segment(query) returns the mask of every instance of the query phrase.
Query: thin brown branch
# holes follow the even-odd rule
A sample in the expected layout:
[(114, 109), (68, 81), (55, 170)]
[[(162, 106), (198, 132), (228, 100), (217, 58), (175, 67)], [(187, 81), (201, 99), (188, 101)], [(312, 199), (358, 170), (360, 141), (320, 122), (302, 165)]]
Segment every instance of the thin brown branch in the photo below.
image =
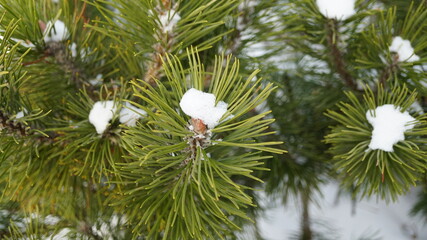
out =
[(42, 56), (42, 57), (36, 60), (28, 62), (22, 63), (23, 66), (28, 66), (34, 64), (39, 63), (46, 59), (47, 56)]
[(336, 71), (345, 84), (350, 88), (357, 91), (357, 86), (356, 82), (353, 77), (347, 69), (347, 65), (344, 59), (343, 55), (344, 55), (341, 51), (338, 46), (339, 37), (338, 36), (338, 23), (336, 19), (330, 19), (326, 25), (327, 31), (327, 42), (330, 49), (331, 59)]

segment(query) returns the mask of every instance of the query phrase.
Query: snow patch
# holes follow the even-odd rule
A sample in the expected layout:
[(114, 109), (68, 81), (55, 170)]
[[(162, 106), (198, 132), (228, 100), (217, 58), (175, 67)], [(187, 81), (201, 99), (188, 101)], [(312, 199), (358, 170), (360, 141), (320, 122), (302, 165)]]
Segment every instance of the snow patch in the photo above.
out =
[(14, 38), (12, 38), (10, 39), (18, 43), (24, 47), (29, 48), (35, 48), (35, 45), (28, 40), (26, 41), (20, 39)]
[(50, 235), (48, 239), (57, 240), (61, 240), (70, 239), (68, 235), (68, 234), (73, 231), (69, 228), (64, 228), (59, 231), (59, 232), (54, 235)]
[[(70, 34), (64, 22), (58, 20), (53, 23), (50, 21), (46, 24), (46, 28), (44, 34), (44, 39), (45, 43), (52, 42), (60, 42), (66, 40), (69, 36)], [(50, 31), (47, 34), (46, 31)]]
[[(35, 45), (28, 40), (24, 40), (16, 38), (11, 37), (10, 40), (14, 41), (14, 42), (18, 43), (23, 46), (27, 48), (35, 48)], [(0, 40), (3, 40), (4, 38), (4, 36), (0, 35)], [(3, 33), (5, 32), (0, 32)]]
[(356, 0), (316, 0), (317, 5), (319, 10), (325, 17), (330, 18), (335, 18), (340, 20), (342, 19), (346, 19), (355, 14), (356, 13), (355, 8), (355, 4)]
[(106, 129), (109, 123), (112, 119), (113, 115), (116, 111), (116, 105), (114, 101), (97, 101), (93, 106), (89, 114), (89, 122), (93, 125), (94, 125), (98, 134), (102, 134)]
[(69, 44), (69, 49), (71, 52), (72, 57), (75, 58), (77, 55), (77, 45), (74, 41), (70, 46)]
[(24, 111), (21, 111), (17, 113), (15, 119), (20, 119), (24, 117)]
[(90, 79), (89, 82), (91, 85), (95, 86), (101, 83), (103, 78), (103, 74), (97, 74), (95, 78)]
[(44, 222), (49, 225), (55, 225), (59, 223), (61, 219), (58, 217), (53, 215), (49, 215), (45, 217)]
[(207, 93), (191, 88), (185, 93), (180, 102), (180, 106), (184, 113), (190, 116), (194, 119), (199, 119), (211, 129), (218, 125), (221, 118), (227, 111), (228, 104), (220, 100), (215, 107), (216, 97), (214, 94)]
[(391, 52), (395, 52), (397, 53), (399, 57), (399, 61), (401, 62), (403, 61), (412, 62), (420, 60), (419, 56), (418, 56), (414, 54), (414, 50), (409, 40), (402, 39), (402, 37), (398, 36), (393, 38), (391, 46), (389, 47), (389, 51)]
[(404, 132), (413, 128), (415, 119), (406, 111), (402, 113), (399, 108), (391, 104), (387, 104), (378, 107), (374, 110), (368, 110), (366, 113), (366, 117), (369, 122), (373, 127), (372, 136), (369, 148), (373, 150), (379, 149), (388, 152), (393, 152), (393, 145), (400, 141), (402, 141), (405, 139)]
[(159, 14), (159, 18), (163, 33), (169, 32), (170, 33), (177, 24), (178, 22), (181, 18), (177, 12), (174, 12), (176, 11), (172, 9), (168, 11), (162, 12)]
[(145, 111), (134, 106), (127, 102), (124, 105), (125, 107), (121, 109), (120, 114), (120, 122), (128, 126), (136, 126), (136, 121), (147, 114), (146, 111)]

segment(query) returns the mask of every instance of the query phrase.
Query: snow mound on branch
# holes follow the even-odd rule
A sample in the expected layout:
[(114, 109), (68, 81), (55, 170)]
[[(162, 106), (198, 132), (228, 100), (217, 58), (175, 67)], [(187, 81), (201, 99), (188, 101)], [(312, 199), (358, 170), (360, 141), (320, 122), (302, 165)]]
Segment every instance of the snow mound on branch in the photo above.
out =
[[(52, 42), (60, 42), (66, 40), (69, 36), (70, 34), (64, 22), (58, 20), (53, 23), (50, 20), (46, 25), (46, 27), (44, 35), (44, 39), (45, 43)], [(50, 31), (47, 34), (46, 31)]]
[(319, 10), (325, 17), (330, 18), (342, 19), (346, 19), (356, 13), (355, 8), (355, 4), (356, 0), (316, 0), (317, 5)]
[(112, 120), (113, 116), (117, 109), (116, 105), (114, 101), (97, 101), (93, 106), (89, 114), (89, 122), (93, 125), (94, 125), (98, 134), (102, 134), (106, 129), (110, 121)]
[(178, 13), (171, 9), (171, 10), (161, 13), (160, 12), (159, 18), (162, 28), (163, 33), (169, 32), (169, 34), (176, 25), (181, 18)]
[(393, 38), (391, 46), (389, 48), (390, 52), (395, 52), (397, 53), (399, 57), (399, 61), (403, 61), (412, 62), (420, 60), (419, 56), (418, 56), (414, 54), (414, 50), (409, 40), (405, 40), (401, 38), (403, 37), (398, 36)]
[(388, 104), (377, 107), (374, 112), (374, 110), (368, 110), (366, 113), (366, 117), (369, 122), (373, 127), (372, 136), (369, 148), (373, 150), (379, 149), (388, 152), (393, 152), (393, 145), (400, 141), (402, 141), (405, 139), (404, 132), (413, 128), (415, 119), (406, 111), (402, 113), (400, 109), (391, 104)]
[(218, 125), (221, 118), (227, 111), (228, 104), (220, 100), (215, 107), (216, 97), (214, 94), (207, 93), (191, 88), (184, 94), (180, 102), (180, 106), (184, 113), (190, 116), (194, 119), (199, 119), (211, 129)]
[(136, 121), (147, 114), (145, 111), (134, 106), (127, 102), (123, 105), (127, 107), (125, 107), (121, 109), (120, 114), (120, 122), (128, 126), (136, 126)]

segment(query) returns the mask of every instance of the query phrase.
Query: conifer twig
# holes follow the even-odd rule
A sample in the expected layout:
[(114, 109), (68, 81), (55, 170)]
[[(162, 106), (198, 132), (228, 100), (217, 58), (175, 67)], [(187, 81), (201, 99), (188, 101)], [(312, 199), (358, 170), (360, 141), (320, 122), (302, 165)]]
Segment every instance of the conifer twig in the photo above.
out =
[(346, 85), (352, 89), (357, 91), (357, 85), (355, 81), (350, 73), (347, 69), (345, 61), (343, 58), (343, 54), (338, 46), (339, 37), (338, 39), (338, 24), (336, 19), (330, 19), (326, 25), (327, 33), (327, 42), (330, 49), (331, 58), (337, 72)]
[(6, 129), (10, 132), (12, 133), (16, 133), (22, 136), (28, 136), (28, 134), (27, 130), (23, 124), (19, 122), (15, 122), (10, 120), (8, 116), (0, 110), (0, 125), (1, 129)]
[[(174, 42), (174, 36), (173, 32), (167, 32), (166, 34), (160, 33), (155, 35), (160, 37), (159, 42), (153, 46), (155, 52), (151, 54), (151, 58), (154, 61), (149, 62), (147, 68), (146, 72), (143, 78), (143, 80), (153, 86), (156, 84), (154, 79), (159, 79), (162, 75), (161, 71), (162, 69), (162, 58), (168, 53), (172, 46)], [(166, 12), (171, 10), (171, 2), (168, 0), (162, 0), (162, 7), (154, 8), (161, 14), (169, 14)], [(176, 8), (176, 6), (173, 7)]]
[(398, 55), (393, 55), (392, 58), (392, 63), (387, 66), (386, 67), (382, 72), (379, 78), (378, 82), (384, 86), (386, 86), (386, 82), (393, 74), (396, 71), (398, 67)]
[(61, 67), (66, 71), (71, 73), (73, 82), (74, 82), (79, 89), (83, 86), (83, 81), (81, 80), (85, 78), (85, 76), (84, 72), (80, 69), (70, 57), (66, 46), (63, 42), (48, 42), (47, 45), (45, 52), (47, 56), (52, 56)]
[[(27, 127), (20, 122), (18, 122), (11, 120), (9, 116), (7, 114), (0, 110), (0, 130), (5, 129), (10, 133), (13, 134), (17, 134), (22, 137), (28, 137), (33, 135), (37, 132), (30, 132), (31, 127)], [(43, 142), (53, 142), (53, 140), (56, 136), (56, 134), (52, 134), (48, 136), (41, 135), (37, 136), (37, 139)]]

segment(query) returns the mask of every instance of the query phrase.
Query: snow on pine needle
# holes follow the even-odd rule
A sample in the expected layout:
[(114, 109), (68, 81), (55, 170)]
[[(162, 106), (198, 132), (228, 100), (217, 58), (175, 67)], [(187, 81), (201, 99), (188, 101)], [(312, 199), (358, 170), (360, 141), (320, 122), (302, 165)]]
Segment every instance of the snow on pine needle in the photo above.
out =
[(137, 120), (141, 118), (142, 116), (146, 116), (147, 113), (143, 110), (136, 107), (127, 102), (126, 102), (120, 112), (120, 115), (119, 120), (121, 123), (131, 127), (136, 126), (136, 124)]
[(382, 85), (378, 85), (375, 92), (366, 85), (364, 96), (359, 98), (352, 92), (347, 92), (348, 103), (342, 102), (338, 104), (339, 111), (330, 110), (325, 114), (338, 123), (325, 138), (325, 142), (331, 145), (330, 151), (334, 156), (334, 165), (341, 177), (344, 187), (356, 187), (356, 194), (370, 196), (374, 194), (383, 199), (396, 199), (398, 195), (403, 194), (422, 177), (422, 173), (426, 171), (427, 155), (424, 147), (427, 124), (425, 115), (417, 115), (411, 116), (407, 111), (416, 100), (418, 93), (409, 90), (406, 86), (385, 90)]
[(414, 49), (411, 44), (409, 40), (406, 40), (399, 36), (395, 36), (397, 37), (394, 37), (388, 51), (397, 53), (398, 57), (398, 60), (401, 62), (405, 61), (410, 62), (418, 61), (421, 58), (414, 53)]
[(161, 26), (163, 33), (172, 32), (173, 28), (174, 29), (181, 18), (177, 12), (174, 9), (170, 9), (172, 10), (160, 12), (159, 14), (159, 18)]
[(44, 39), (45, 43), (54, 42), (60, 42), (66, 40), (70, 35), (70, 33), (65, 24), (65, 23), (59, 20), (56, 20), (53, 24), (52, 21), (48, 21), (45, 27), (44, 32)]
[(350, 17), (356, 13), (355, 8), (355, 0), (316, 0), (316, 3), (320, 12), (326, 17), (329, 18), (334, 18), (339, 20), (344, 19), (346, 19)]
[(180, 106), (184, 113), (190, 116), (194, 119), (198, 119), (200, 120), (211, 129), (218, 125), (221, 118), (227, 111), (228, 104), (220, 100), (215, 106), (216, 100), (216, 96), (213, 94), (204, 92), (191, 88), (184, 94), (180, 102)]
[[(252, 203), (252, 199), (243, 191), (245, 187), (233, 181), (232, 177), (246, 177), (257, 179), (252, 173), (259, 170), (263, 160), (270, 157), (259, 154), (262, 151), (280, 154), (285, 151), (269, 146), (281, 144), (283, 142), (254, 141), (256, 137), (275, 134), (267, 129), (275, 120), (267, 117), (269, 111), (253, 115), (248, 113), (266, 99), (274, 89), (272, 82), (261, 86), (261, 78), (256, 78), (257, 70), (245, 78), (240, 77), (238, 60), (230, 57), (219, 56), (215, 58), (215, 68), (211, 71), (206, 71), (197, 53), (192, 49), (188, 49), (189, 69), (182, 69), (183, 64), (178, 56), (166, 55), (163, 64), (166, 79), (162, 81), (155, 80), (157, 88), (145, 81), (139, 80), (131, 82), (135, 88), (135, 95), (156, 111), (147, 112), (146, 122), (125, 130), (122, 139), (124, 148), (129, 152), (129, 163), (120, 168), (119, 176), (130, 183), (124, 189), (125, 195), (135, 203), (139, 203), (138, 208), (144, 209), (148, 206), (155, 206), (153, 214), (139, 215), (131, 214), (129, 206), (121, 205), (121, 211), (130, 216), (129, 221), (152, 223), (153, 232), (147, 238), (154, 238), (154, 234), (166, 228), (172, 230), (165, 232), (164, 239), (215, 239), (221, 237), (214, 234), (205, 234), (212, 230), (204, 227), (210, 222), (229, 222), (230, 217), (247, 217), (241, 210)], [(188, 228), (193, 219), (199, 219), (201, 230), (188, 234)], [(206, 87), (205, 80), (209, 78), (213, 80)], [(222, 122), (226, 118), (233, 115), (232, 119)], [(174, 199), (185, 204), (176, 204)], [(140, 229), (134, 228), (137, 235)], [(174, 221), (183, 223), (173, 225)]]
[[(113, 118), (118, 109), (118, 103), (114, 101), (97, 101), (93, 106), (89, 114), (89, 121), (95, 128), (98, 134), (103, 134), (107, 128), (110, 122)], [(126, 102), (120, 110), (119, 115), (119, 119), (120, 123), (131, 127), (136, 125), (137, 120), (146, 115), (145, 111), (134, 106), (127, 102)]]
[(379, 149), (388, 152), (393, 152), (393, 145), (400, 141), (402, 141), (405, 139), (404, 132), (413, 128), (415, 119), (416, 118), (411, 117), (407, 111), (401, 112), (399, 108), (394, 106), (393, 104), (386, 104), (376, 108), (375, 111), (369, 109), (366, 113), (366, 117), (370, 124), (373, 126), (372, 137), (369, 148), (373, 150)]
[(109, 123), (113, 118), (113, 116), (117, 109), (117, 107), (114, 101), (97, 101), (93, 106), (89, 114), (89, 122), (95, 127), (98, 134), (103, 134), (105, 130), (106, 130)]

